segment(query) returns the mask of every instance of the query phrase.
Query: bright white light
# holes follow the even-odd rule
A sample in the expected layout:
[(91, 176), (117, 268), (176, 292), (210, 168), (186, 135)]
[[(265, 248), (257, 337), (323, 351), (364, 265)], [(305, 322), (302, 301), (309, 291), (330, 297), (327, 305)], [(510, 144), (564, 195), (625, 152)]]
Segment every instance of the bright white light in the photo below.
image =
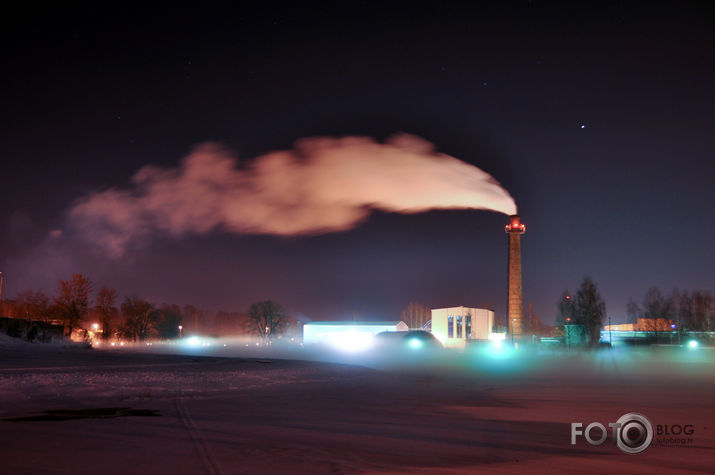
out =
[(506, 339), (506, 333), (491, 333), (488, 335), (488, 339), (494, 341), (502, 341)]
[(697, 348), (699, 344), (698, 343), (696, 340), (690, 340), (688, 343), (688, 347), (691, 348)]
[(336, 333), (331, 336), (330, 341), (331, 345), (340, 350), (348, 352), (354, 352), (366, 350), (372, 346), (373, 338), (370, 333), (360, 332), (353, 329), (343, 333)]
[(409, 340), (408, 344), (410, 348), (414, 349), (418, 349), (422, 347), (423, 343), (417, 338), (413, 338)]
[(494, 340), (492, 344), (493, 348), (497, 349), (501, 349), (503, 345), (503, 344), (502, 340)]
[(124, 346), (124, 342), (120, 342), (120, 346)]
[(199, 346), (201, 342), (197, 336), (193, 336), (187, 339), (187, 345), (192, 346)]
[(115, 346), (115, 342), (111, 342), (111, 346)]

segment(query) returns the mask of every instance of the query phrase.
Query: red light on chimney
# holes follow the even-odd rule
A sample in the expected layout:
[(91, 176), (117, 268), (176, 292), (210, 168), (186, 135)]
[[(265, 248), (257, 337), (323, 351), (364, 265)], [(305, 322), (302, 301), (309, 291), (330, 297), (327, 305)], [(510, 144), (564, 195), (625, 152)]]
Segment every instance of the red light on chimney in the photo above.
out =
[(511, 215), (508, 223), (505, 227), (505, 232), (510, 233), (518, 233), (522, 234), (525, 233), (526, 229), (525, 225), (521, 223), (519, 215)]

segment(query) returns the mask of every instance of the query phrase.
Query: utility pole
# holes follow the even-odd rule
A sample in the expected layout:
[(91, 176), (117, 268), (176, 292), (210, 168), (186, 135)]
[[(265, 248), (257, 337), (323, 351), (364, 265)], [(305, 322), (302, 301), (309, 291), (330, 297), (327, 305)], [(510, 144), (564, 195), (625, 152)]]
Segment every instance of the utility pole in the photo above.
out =
[(611, 318), (610, 314), (608, 318), (609, 330), (609, 344), (612, 348), (612, 327), (611, 322)]
[(678, 312), (677, 321), (677, 328), (678, 344), (680, 347), (681, 343), (681, 332), (682, 334), (681, 323), (680, 312)]

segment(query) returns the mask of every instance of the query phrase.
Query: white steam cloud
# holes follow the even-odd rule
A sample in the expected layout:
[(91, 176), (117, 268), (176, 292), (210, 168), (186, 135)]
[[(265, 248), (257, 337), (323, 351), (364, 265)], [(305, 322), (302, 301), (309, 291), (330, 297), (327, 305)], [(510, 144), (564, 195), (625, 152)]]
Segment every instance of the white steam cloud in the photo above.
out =
[(433, 209), (484, 209), (510, 214), (516, 214), (515, 202), (493, 177), (476, 167), (444, 154), (437, 153), (432, 144), (418, 137), (400, 134), (383, 144), (367, 137), (311, 138), (299, 140), (293, 150), (271, 152), (256, 158), (243, 168), (225, 148), (213, 143), (200, 144), (177, 168), (168, 169), (146, 166), (137, 171), (128, 189), (110, 189), (92, 194), (79, 200), (69, 212), (70, 226), (115, 258), (121, 256), (132, 241), (160, 231), (175, 236), (206, 233), (216, 230), (240, 234), (307, 235), (348, 230), (367, 218), (373, 209), (402, 213), (418, 213)]

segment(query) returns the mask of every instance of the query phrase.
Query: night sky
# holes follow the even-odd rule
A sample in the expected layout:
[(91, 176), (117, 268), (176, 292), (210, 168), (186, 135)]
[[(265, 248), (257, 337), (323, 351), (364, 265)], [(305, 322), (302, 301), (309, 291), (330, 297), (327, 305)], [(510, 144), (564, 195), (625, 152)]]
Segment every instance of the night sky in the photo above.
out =
[(179, 237), (158, 234), (114, 261), (72, 242), (59, 249), (46, 244), (51, 231), (63, 229), (72, 204), (93, 191), (127, 186), (132, 175), (145, 164), (174, 168), (199, 142), (222, 142), (244, 161), (273, 150), (288, 149), (303, 137), (360, 135), (382, 141), (401, 131), (433, 142), (437, 150), (477, 166), (497, 179), (515, 199), (527, 231), (523, 239), (524, 298), (548, 324), (553, 320), (560, 292), (589, 274), (598, 284), (614, 322), (624, 320), (627, 299), (641, 299), (648, 287), (714, 290), (714, 183), (715, 9), (712, 2), (673, 2), (669, 7), (615, 2), (564, 4), (534, 1), (479, 3), (467, 9), (438, 2), (426, 8), (380, 2), (339, 2), (331, 7), (284, 6), (262, 2), (260, 9), (115, 10), (41, 10), (6, 12), (1, 20), (3, 125), (1, 133), (0, 269), (6, 276), (5, 299), (28, 287), (53, 293), (57, 280), (78, 271), (127, 295), (218, 310), (243, 310), (259, 299), (274, 298), (294, 313), (317, 319), (395, 319), (412, 299), (432, 306), (490, 306), (503, 315), (506, 301), (506, 215), (482, 210), (439, 210), (410, 215), (376, 212), (352, 231), (304, 237), (282, 237), (221, 232)]

